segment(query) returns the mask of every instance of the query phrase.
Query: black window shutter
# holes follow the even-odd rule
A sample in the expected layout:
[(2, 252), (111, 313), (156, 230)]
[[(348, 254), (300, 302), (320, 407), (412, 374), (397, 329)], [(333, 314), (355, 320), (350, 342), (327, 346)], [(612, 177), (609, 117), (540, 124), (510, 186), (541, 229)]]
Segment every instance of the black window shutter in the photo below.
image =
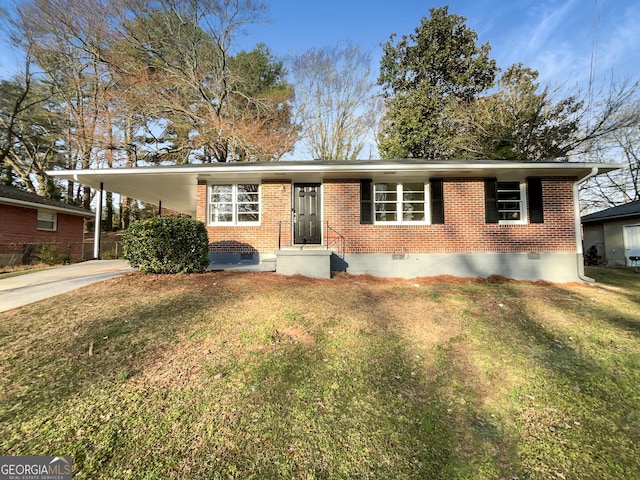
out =
[(543, 200), (542, 185), (542, 181), (540, 177), (529, 177), (527, 180), (528, 202), (529, 218), (529, 223), (544, 223)]
[(361, 179), (360, 182), (360, 224), (373, 224), (373, 205), (372, 184), (372, 180), (368, 179)]
[(439, 178), (432, 178), (430, 181), (430, 192), (431, 214), (431, 224), (444, 224), (444, 207), (443, 184), (443, 179)]
[(497, 184), (497, 179), (493, 178), (494, 179), (485, 179), (484, 183), (485, 203), (485, 223), (495, 224), (499, 223), (498, 213)]

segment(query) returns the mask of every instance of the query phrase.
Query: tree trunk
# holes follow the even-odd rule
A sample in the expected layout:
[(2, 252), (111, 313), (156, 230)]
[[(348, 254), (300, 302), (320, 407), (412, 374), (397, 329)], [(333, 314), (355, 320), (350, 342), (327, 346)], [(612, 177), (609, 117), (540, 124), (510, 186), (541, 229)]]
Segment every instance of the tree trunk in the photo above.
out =
[(120, 228), (124, 230), (128, 228), (130, 223), (131, 209), (131, 199), (125, 196), (121, 196), (122, 205), (121, 203), (121, 209)]

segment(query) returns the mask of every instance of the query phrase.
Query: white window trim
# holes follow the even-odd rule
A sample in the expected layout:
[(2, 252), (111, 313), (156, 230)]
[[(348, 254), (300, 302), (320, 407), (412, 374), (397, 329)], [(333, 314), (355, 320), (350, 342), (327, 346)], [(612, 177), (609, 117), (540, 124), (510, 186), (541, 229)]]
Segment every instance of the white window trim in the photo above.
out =
[[(261, 224), (262, 216), (262, 195), (261, 197), (262, 185), (258, 182), (242, 182), (240, 183), (221, 183), (209, 184), (207, 188), (207, 225), (214, 226), (258, 226)], [(258, 215), (260, 220), (251, 222), (245, 221), (238, 221), (237, 203), (237, 189), (238, 185), (258, 185)], [(227, 222), (217, 221), (219, 222), (212, 221), (213, 202), (211, 200), (213, 187), (223, 185), (228, 185), (232, 187), (232, 221)]]
[[(42, 209), (38, 209), (37, 212), (37, 222), (36, 224), (37, 230), (44, 231), (57, 231), (57, 212), (52, 211), (50, 210)], [(38, 222), (42, 221), (46, 221), (49, 222), (49, 220), (41, 220), (40, 217), (40, 213), (44, 213), (53, 215), (53, 227), (51, 228), (43, 228), (38, 226)]]
[[(405, 183), (420, 183), (419, 181), (413, 180), (400, 180), (378, 179), (373, 181), (373, 225), (427, 225), (431, 223), (430, 210), (431, 210), (430, 199), (430, 182), (426, 181), (422, 182), (424, 186), (424, 207), (425, 219), (421, 221), (403, 221), (403, 189)], [(376, 185), (381, 183), (396, 183), (396, 216), (397, 220), (393, 221), (378, 221), (376, 217), (376, 191), (375, 189)]]
[[(502, 183), (518, 182), (520, 189), (520, 220), (499, 220), (499, 224), (504, 225), (519, 225), (528, 224), (527, 194), (526, 183), (525, 181), (509, 180), (498, 180), (497, 182), (498, 186), (497, 190), (500, 191), (499, 185)], [(498, 212), (499, 210), (499, 201), (498, 203)]]

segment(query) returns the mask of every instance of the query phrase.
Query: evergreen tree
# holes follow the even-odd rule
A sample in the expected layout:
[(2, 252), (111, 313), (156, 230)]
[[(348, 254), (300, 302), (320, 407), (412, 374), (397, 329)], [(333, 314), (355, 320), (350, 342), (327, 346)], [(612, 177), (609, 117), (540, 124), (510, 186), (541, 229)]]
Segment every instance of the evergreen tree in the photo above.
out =
[(497, 68), (494, 60), (489, 58), (490, 47), (488, 43), (477, 46), (477, 33), (465, 25), (466, 18), (448, 12), (448, 7), (430, 9), (430, 18), (423, 18), (413, 35), (403, 36), (396, 44), (394, 34), (385, 45), (378, 82), (383, 87), (387, 111), (383, 119), (378, 140), (378, 146), (383, 158), (441, 158), (450, 156), (452, 139), (455, 133), (453, 126), (446, 114), (446, 106), (452, 103), (470, 103), (482, 92), (493, 85)]

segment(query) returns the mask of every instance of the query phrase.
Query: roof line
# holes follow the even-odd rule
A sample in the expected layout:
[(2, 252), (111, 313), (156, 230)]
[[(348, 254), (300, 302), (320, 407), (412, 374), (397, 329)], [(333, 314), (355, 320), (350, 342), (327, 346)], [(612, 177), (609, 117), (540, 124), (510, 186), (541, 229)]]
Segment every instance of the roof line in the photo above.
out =
[(124, 175), (132, 173), (143, 174), (186, 173), (204, 173), (208, 171), (224, 171), (228, 173), (251, 171), (263, 173), (272, 172), (306, 173), (319, 172), (339, 172), (376, 171), (392, 169), (401, 171), (422, 170), (441, 171), (502, 169), (506, 167), (514, 169), (546, 169), (553, 168), (558, 170), (597, 167), (604, 170), (615, 170), (623, 167), (619, 164), (610, 163), (572, 162), (518, 162), (482, 163), (434, 163), (410, 161), (405, 162), (363, 161), (322, 162), (318, 161), (300, 162), (286, 162), (244, 162), (158, 166), (72, 170), (53, 170), (45, 172), (50, 175), (69, 177), (80, 174), (85, 175), (100, 175), (106, 173), (113, 175)]
[(7, 204), (15, 205), (32, 207), (37, 208), (43, 210), (52, 210), (58, 212), (66, 213), (79, 216), (83, 216), (89, 218), (94, 216), (94, 213), (88, 210), (73, 209), (69, 208), (61, 207), (44, 203), (40, 203), (21, 200), (4, 197), (0, 197), (0, 203)]

